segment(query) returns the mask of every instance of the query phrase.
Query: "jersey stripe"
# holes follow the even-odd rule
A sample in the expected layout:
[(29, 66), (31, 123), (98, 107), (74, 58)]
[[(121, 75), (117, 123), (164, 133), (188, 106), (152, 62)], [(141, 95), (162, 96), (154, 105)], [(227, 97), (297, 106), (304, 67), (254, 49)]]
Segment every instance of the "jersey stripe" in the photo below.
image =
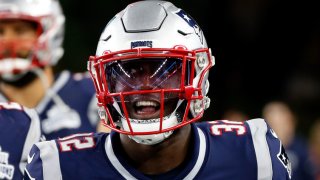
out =
[(110, 161), (115, 168), (125, 179), (136, 180), (136, 178), (129, 173), (121, 164), (114, 153), (113, 148), (111, 142), (111, 136), (109, 135), (106, 140), (105, 147), (107, 155)]
[[(46, 180), (61, 180), (62, 178), (61, 170), (60, 167), (59, 152), (57, 148), (56, 144), (54, 140), (50, 141), (49, 141), (38, 143), (37, 144), (38, 148), (42, 151), (40, 151), (40, 156), (42, 160), (43, 164), (42, 163), (43, 169), (43, 179)], [(47, 155), (49, 154), (50, 156)]]
[(197, 128), (197, 129), (199, 136), (200, 145), (199, 146), (199, 153), (196, 164), (195, 165), (188, 175), (184, 178), (185, 180), (194, 179), (194, 178), (197, 174), (201, 168), (203, 164), (205, 158), (206, 150), (206, 141), (205, 136), (201, 129)]
[(247, 121), (247, 122), (251, 130), (252, 138), (256, 155), (257, 160), (258, 172), (258, 178), (256, 179), (263, 180), (271, 180), (272, 178), (273, 171), (272, 170), (272, 164), (268, 146), (266, 138), (266, 134), (268, 129), (266, 123), (263, 119), (254, 119)]
[(29, 131), (28, 132), (23, 149), (21, 157), (22, 158), (19, 165), (20, 171), (23, 172), (27, 162), (27, 158), (30, 151), (34, 143), (40, 141), (41, 134), (40, 121), (37, 112), (33, 109), (29, 109), (25, 107), (24, 106), (24, 110), (29, 117), (31, 122), (30, 123)]

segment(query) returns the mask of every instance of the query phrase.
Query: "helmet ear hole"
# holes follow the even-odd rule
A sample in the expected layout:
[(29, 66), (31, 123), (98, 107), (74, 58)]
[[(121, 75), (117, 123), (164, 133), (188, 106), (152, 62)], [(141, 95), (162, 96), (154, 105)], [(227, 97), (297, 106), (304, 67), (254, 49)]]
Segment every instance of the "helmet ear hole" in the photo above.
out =
[(205, 86), (205, 94), (206, 96), (209, 91), (210, 84), (208, 79), (207, 81), (206, 79)]

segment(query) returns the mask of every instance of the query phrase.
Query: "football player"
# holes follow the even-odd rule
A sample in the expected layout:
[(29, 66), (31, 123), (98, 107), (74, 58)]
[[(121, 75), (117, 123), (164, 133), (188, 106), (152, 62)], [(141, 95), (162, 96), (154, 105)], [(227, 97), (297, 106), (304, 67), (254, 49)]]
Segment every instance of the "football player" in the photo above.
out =
[(0, 0), (0, 101), (15, 101), (27, 107), (36, 109), (40, 116), (43, 133), (47, 139), (51, 139), (65, 136), (74, 133), (95, 131), (98, 118), (97, 113), (95, 93), (89, 74), (73, 74), (68, 71), (63, 71), (55, 76), (53, 72), (53, 66), (57, 64), (63, 53), (62, 45), (64, 37), (64, 30), (65, 18), (58, 0)]
[(77, 134), (63, 138), (39, 143), (34, 146), (29, 155), (33, 160), (26, 167), (26, 179), (177, 179), (251, 179), (290, 179), (290, 164), (286, 154), (279, 140), (263, 119), (255, 119), (244, 122), (220, 121), (204, 121), (196, 123), (203, 115), (205, 109), (209, 108), (210, 100), (207, 96), (209, 88), (208, 76), (209, 70), (215, 63), (202, 31), (197, 23), (186, 12), (169, 2), (149, 0), (136, 2), (129, 5), (115, 16), (106, 26), (99, 41), (96, 54), (90, 58), (88, 67), (96, 88), (100, 117), (106, 126), (112, 129), (110, 134), (105, 133), (95, 134)]
[(39, 118), (35, 110), (24, 107), (16, 103), (10, 102), (12, 103), (0, 103), (0, 179), (16, 179), (14, 180), (22, 179), (25, 166), (26, 166), (28, 154), (33, 144), (40, 141), (41, 132)]
[(266, 121), (270, 126), (277, 134), (282, 143), (286, 150), (288, 156), (291, 161), (292, 173), (293, 179), (298, 180), (312, 180), (316, 179), (315, 174), (315, 168), (311, 160), (311, 156), (307, 140), (303, 137), (296, 133), (296, 128), (298, 121), (295, 114), (287, 102), (275, 100), (266, 103), (262, 110), (262, 114)]

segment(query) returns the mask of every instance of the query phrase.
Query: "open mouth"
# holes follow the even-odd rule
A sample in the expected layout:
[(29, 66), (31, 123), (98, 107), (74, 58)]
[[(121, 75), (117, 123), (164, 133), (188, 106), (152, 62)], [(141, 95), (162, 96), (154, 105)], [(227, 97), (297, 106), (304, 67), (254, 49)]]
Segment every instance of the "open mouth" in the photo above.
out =
[(140, 100), (133, 103), (133, 105), (134, 113), (133, 111), (134, 118), (141, 119), (159, 118), (160, 110), (160, 103), (156, 101), (152, 100)]

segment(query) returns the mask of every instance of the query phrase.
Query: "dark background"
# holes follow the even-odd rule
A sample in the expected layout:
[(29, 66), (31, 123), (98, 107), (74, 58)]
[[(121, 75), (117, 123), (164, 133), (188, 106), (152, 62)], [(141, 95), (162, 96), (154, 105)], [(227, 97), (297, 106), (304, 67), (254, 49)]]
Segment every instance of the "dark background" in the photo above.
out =
[[(261, 111), (264, 104), (272, 100), (282, 100), (288, 103), (297, 115), (299, 121), (298, 130), (306, 135), (313, 122), (320, 117), (320, 77), (320, 28), (319, 9), (316, 4), (308, 1), (255, 0), (225, 0), (219, 1), (207, 0), (170, 1), (187, 12), (198, 22), (203, 31), (216, 59), (216, 64), (210, 72), (210, 96), (212, 100), (211, 107), (206, 111), (205, 120), (213, 120), (220, 119), (226, 110), (232, 108), (240, 110), (245, 113), (251, 118), (261, 117)], [(66, 36), (64, 44), (66, 53), (57, 66), (57, 71), (68, 69), (75, 72), (80, 71), (86, 71), (86, 61), (90, 55), (94, 55), (99, 36), (107, 22), (118, 12), (134, 1), (124, 0), (113, 1), (99, 0), (88, 1), (68, 0), (62, 0), (62, 4), (66, 18)]]

